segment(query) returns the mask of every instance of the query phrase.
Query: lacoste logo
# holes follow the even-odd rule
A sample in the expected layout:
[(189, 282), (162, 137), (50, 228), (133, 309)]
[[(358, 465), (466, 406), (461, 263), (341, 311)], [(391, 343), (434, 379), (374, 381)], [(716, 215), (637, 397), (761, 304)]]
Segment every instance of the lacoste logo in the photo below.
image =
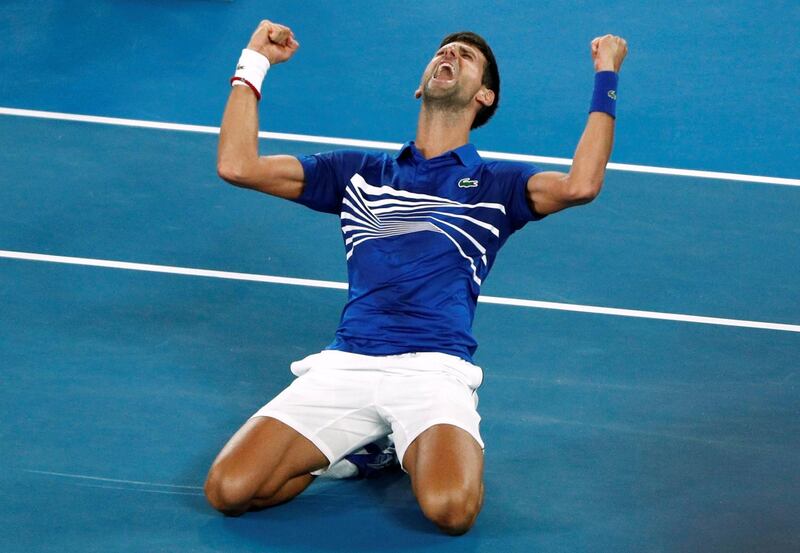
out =
[(608, 97), (614, 100), (617, 100), (616, 90), (609, 90), (607, 94), (608, 94)]
[(463, 178), (458, 181), (458, 187), (463, 188), (471, 188), (479, 186), (479, 181), (475, 179)]
[(245, 68), (244, 67), (243, 65), (237, 65), (236, 70), (240, 70)]

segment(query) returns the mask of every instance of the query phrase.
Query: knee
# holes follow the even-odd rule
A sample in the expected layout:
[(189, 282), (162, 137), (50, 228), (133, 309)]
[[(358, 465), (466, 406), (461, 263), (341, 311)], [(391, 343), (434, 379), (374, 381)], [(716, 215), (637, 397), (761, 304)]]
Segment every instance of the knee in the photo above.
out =
[(449, 490), (431, 491), (420, 494), (418, 499), (423, 512), (427, 518), (433, 522), (445, 533), (452, 535), (461, 535), (467, 532), (473, 525), (481, 508), (482, 496), (480, 492), (474, 492), (467, 490), (462, 489), (458, 490)]
[(206, 480), (204, 488), (205, 497), (213, 508), (228, 516), (237, 516), (247, 511), (253, 496), (253, 491), (245, 478), (240, 478), (214, 465), (210, 471)]

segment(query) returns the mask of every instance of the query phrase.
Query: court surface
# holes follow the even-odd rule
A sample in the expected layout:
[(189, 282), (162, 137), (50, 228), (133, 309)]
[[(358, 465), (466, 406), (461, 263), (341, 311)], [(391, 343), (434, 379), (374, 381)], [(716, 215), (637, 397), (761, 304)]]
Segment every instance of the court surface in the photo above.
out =
[[(775, 1), (755, 13), (747, 2), (727, 2), (713, 8), (689, 1), (658, 8), (627, 1), (604, 7), (580, 3), (447, 3), (132, 1), (3, 3), (0, 22), (0, 278), (0, 552), (180, 551), (787, 552), (800, 551), (800, 141), (799, 6)], [(275, 509), (228, 520), (207, 506), (200, 487), (218, 449), (249, 415), (290, 382), (289, 363), (330, 343), (346, 295), (344, 254), (337, 218), (226, 185), (215, 174), (216, 135), (230, 72), (254, 25), (263, 17), (291, 25), (302, 45), (295, 59), (270, 71), (261, 108), (261, 129), (302, 136), (264, 138), (261, 153), (303, 154), (339, 147), (332, 137), (390, 142), (366, 146), (390, 148), (413, 137), (417, 106), (412, 95), (424, 65), (444, 33), (468, 27), (486, 36), (496, 52), (503, 80), (503, 102), (494, 121), (472, 137), (482, 151), (554, 157), (540, 166), (563, 170), (581, 133), (592, 85), (588, 40), (607, 31), (627, 37), (631, 52), (622, 70), (617, 143), (603, 193), (595, 202), (529, 225), (509, 240), (484, 288), (474, 327), (485, 377), (480, 403), (486, 452), (486, 502), (474, 530), (459, 539), (443, 536), (420, 515), (406, 476), (395, 474), (372, 481), (318, 481), (297, 500)], [(65, 114), (110, 117), (114, 120), (65, 120)]]

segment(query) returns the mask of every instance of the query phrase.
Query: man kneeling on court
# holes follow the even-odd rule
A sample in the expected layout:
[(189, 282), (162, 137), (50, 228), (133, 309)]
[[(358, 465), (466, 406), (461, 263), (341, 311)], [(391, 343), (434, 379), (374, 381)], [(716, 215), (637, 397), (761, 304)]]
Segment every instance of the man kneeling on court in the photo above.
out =
[(486, 123), (499, 105), (500, 79), (494, 55), (482, 37), (466, 32), (446, 36), (424, 71), (415, 96), (422, 100), (415, 140), (404, 145), (396, 155), (359, 151), (339, 151), (299, 157), (258, 155), (258, 106), (263, 78), (270, 66), (290, 59), (299, 46), (290, 28), (264, 20), (257, 28), (238, 63), (221, 128), (218, 156), (218, 174), (230, 183), (291, 200), (341, 218), (349, 278), (349, 295), (334, 341), (327, 349), (292, 364), (294, 383), (252, 416), (223, 448), (210, 469), (205, 489), (209, 503), (228, 516), (283, 503), (300, 494), (316, 477), (366, 445), (392, 433), (402, 468), (410, 475), (412, 490), (425, 516), (447, 534), (464, 534), (474, 523), (483, 503), (483, 442), (480, 435), (476, 390), (482, 382), (482, 370), (471, 362), (477, 345), (470, 331), (478, 295), (498, 251), (514, 231), (551, 213), (591, 201), (600, 191), (613, 142), (617, 75), (627, 51), (624, 39), (609, 35), (593, 39), (590, 49), (595, 69), (595, 88), (588, 119), (569, 173), (543, 172), (533, 165), (511, 162), (484, 162), (469, 141), (470, 130)]

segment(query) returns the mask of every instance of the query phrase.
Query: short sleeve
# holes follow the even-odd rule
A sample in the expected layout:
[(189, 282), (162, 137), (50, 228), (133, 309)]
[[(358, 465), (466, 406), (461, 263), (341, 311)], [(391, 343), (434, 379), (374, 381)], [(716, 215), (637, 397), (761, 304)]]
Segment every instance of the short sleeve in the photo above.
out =
[(342, 178), (343, 172), (341, 167), (341, 160), (342, 156), (340, 152), (326, 152), (311, 155), (297, 156), (304, 170), (304, 185), (302, 195), (294, 201), (317, 211), (336, 214), (340, 213), (344, 191), (346, 183)]
[(507, 212), (513, 230), (518, 230), (529, 222), (545, 218), (531, 209), (528, 200), (527, 184), (530, 177), (542, 171), (539, 167), (531, 164), (523, 163), (506, 163), (501, 172), (508, 187), (507, 204), (506, 202)]

